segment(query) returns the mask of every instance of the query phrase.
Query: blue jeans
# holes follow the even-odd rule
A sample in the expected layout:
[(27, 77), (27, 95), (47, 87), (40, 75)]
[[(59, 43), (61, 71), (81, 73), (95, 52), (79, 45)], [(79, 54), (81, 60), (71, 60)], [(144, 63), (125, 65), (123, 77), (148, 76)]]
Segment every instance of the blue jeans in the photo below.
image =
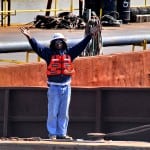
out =
[(50, 88), (49, 86), (47, 94), (48, 98), (48, 113), (47, 124), (47, 128), (49, 135), (64, 136), (67, 134), (67, 130), (69, 118), (69, 108), (71, 96), (71, 88), (70, 84), (68, 85), (50, 85)]

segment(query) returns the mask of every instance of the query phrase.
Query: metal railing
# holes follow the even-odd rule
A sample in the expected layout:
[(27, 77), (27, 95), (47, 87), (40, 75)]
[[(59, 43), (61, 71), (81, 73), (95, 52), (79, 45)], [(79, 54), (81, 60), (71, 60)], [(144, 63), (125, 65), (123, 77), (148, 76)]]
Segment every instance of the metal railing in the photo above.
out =
[(37, 12), (54, 12), (54, 16), (57, 16), (57, 12), (65, 11), (69, 11), (72, 12), (76, 10), (79, 10), (79, 8), (74, 8), (73, 1), (74, 0), (68, 0), (70, 3), (70, 8), (66, 8), (62, 9), (58, 8), (58, 5), (59, 1), (57, 0), (54, 1), (54, 8), (50, 9), (29, 9), (13, 10), (8, 10), (8, 0), (4, 0), (2, 4), (3, 6), (3, 10), (0, 11), (1, 16), (2, 14), (2, 19), (1, 21), (3, 22), (4, 26), (7, 26), (8, 22), (7, 24), (7, 17), (10, 15), (16, 15), (18, 13), (24, 13), (28, 12), (26, 13)]

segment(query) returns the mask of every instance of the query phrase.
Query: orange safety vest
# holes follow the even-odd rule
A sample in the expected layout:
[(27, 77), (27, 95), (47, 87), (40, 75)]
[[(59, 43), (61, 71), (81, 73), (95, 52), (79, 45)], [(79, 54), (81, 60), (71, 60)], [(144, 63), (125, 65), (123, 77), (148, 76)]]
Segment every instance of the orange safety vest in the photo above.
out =
[(47, 68), (47, 73), (48, 77), (50, 75), (58, 75), (62, 74), (67, 75), (72, 75), (75, 71), (72, 64), (71, 59), (72, 58), (68, 55), (64, 54), (65, 55), (53, 55), (51, 59), (50, 63)]

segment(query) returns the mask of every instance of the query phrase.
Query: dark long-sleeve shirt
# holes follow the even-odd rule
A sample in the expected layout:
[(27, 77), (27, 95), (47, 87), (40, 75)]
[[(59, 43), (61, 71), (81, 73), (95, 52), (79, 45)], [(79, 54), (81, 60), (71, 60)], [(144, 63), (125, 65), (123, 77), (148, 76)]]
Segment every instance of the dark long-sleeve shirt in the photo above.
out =
[[(46, 61), (47, 65), (49, 65), (51, 58), (52, 54), (53, 56), (53, 51), (52, 49), (40, 44), (33, 38), (32, 38), (28, 40), (30, 41), (29, 42), (33, 50), (42, 58)], [(86, 37), (77, 44), (71, 48), (68, 49), (66, 54), (70, 55), (72, 61), (82, 53), (91, 39), (91, 35), (87, 35)], [(48, 76), (48, 82), (64, 83), (68, 82), (71, 78), (71, 76), (69, 75), (57, 75), (53, 76)]]

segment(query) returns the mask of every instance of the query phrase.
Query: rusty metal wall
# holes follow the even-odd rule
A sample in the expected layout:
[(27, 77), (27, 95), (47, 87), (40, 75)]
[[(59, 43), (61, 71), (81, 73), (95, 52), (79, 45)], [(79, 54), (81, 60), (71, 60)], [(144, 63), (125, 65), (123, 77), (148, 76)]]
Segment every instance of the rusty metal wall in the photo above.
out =
[[(84, 138), (88, 132), (101, 132), (108, 133), (122, 130), (139, 126), (141, 125), (150, 124), (150, 88), (104, 88), (100, 87), (94, 88), (82, 88), (72, 87), (72, 97), (70, 109), (70, 113), (69, 134), (76, 138)], [(47, 112), (47, 98), (46, 96), (47, 88), (33, 87), (18, 87), (14, 88), (8, 87), (1, 87), (0, 90), (0, 137), (38, 137), (47, 138), (46, 124)]]

